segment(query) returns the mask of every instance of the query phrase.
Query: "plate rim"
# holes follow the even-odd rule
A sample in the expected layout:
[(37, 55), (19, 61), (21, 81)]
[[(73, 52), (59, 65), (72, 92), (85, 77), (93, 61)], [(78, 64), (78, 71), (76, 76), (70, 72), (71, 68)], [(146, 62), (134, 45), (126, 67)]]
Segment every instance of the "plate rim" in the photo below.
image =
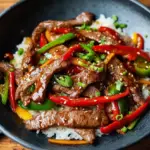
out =
[[(27, 142), (16, 136), (15, 136), (11, 133), (5, 129), (5, 127), (0, 124), (0, 129), (4, 135), (8, 137), (14, 141), (18, 143), (27, 148), (29, 148), (35, 150), (46, 150), (42, 148), (40, 148), (32, 144)], [(13, 5), (6, 9), (0, 13), (0, 19), (1, 19), (8, 13), (13, 9), (17, 8), (18, 7), (24, 3), (28, 1), (29, 0), (21, 0), (17, 2)], [(137, 140), (130, 142), (126, 145), (123, 145), (117, 149), (121, 149), (126, 147), (131, 146), (138, 142), (144, 138), (146, 138), (150, 133), (150, 131), (148, 132), (144, 135), (142, 136)], [(136, 0), (127, 0), (129, 1), (133, 3), (133, 4), (138, 6), (145, 10), (146, 12), (150, 14), (150, 9), (138, 1)]]

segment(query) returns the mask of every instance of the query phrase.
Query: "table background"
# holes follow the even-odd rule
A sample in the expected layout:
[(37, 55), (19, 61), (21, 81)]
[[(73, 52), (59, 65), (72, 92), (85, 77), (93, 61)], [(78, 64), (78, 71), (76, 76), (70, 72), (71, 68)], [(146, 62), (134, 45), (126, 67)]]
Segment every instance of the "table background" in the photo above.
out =
[[(7, 137), (3, 135), (0, 135), (0, 150), (30, 150), (25, 148), (24, 147), (19, 144), (18, 144)], [(127, 150), (150, 150), (150, 136), (148, 137), (147, 137), (139, 142), (127, 148), (124, 149)], [(9, 7), (18, 1), (19, 0), (0, 0), (0, 12), (1, 12), (5, 9)], [(150, 6), (150, 0), (139, 0), (139, 1), (148, 6)]]

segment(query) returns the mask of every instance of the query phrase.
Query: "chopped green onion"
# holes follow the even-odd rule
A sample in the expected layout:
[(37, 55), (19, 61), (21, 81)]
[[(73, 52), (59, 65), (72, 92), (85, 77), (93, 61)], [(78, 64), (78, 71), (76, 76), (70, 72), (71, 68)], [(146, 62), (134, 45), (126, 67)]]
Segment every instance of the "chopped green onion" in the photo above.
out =
[(124, 126), (124, 127), (121, 128), (121, 131), (124, 133), (126, 133), (128, 129), (128, 128)]
[(144, 34), (146, 35), (143, 37), (148, 38), (148, 34)]
[(77, 82), (77, 85), (80, 87), (84, 87), (82, 88), (86, 87), (86, 84), (82, 82)]
[(91, 27), (85, 23), (80, 27), (80, 30), (91, 30)]
[(116, 86), (116, 88), (119, 92), (120, 91), (124, 84), (124, 83), (119, 80), (115, 82)]
[(101, 72), (105, 69), (103, 67), (99, 67), (92, 65), (90, 65), (90, 69), (97, 72)]
[(126, 24), (124, 24), (116, 22), (114, 24), (116, 28), (121, 28), (122, 29), (127, 28), (128, 25)]
[(102, 94), (98, 91), (96, 93), (95, 91), (95, 96), (98, 97)]
[(118, 121), (123, 119), (123, 115), (121, 114), (120, 114), (116, 116), (116, 120), (118, 120)]
[(81, 61), (78, 61), (78, 64), (82, 67), (88, 68), (87, 67), (89, 66)]
[(128, 25), (126, 24), (121, 24), (120, 23), (119, 28), (123, 29), (128, 27)]
[(92, 48), (94, 45), (95, 41), (91, 41), (86, 45), (90, 48)]
[(62, 76), (58, 75), (54, 75), (54, 77), (58, 84), (62, 85), (60, 86), (69, 87), (67, 88), (72, 87), (73, 83), (73, 81), (70, 76), (66, 75), (60, 75)]
[(104, 60), (106, 58), (106, 54), (101, 54), (100, 57), (101, 60)]
[(37, 63), (40, 65), (44, 64), (48, 59), (46, 58), (40, 58), (39, 62)]
[(95, 53), (92, 49), (93, 48), (89, 47), (94, 43), (91, 44), (90, 42), (90, 46), (88, 44), (82, 44), (81, 42), (80, 46), (89, 53), (86, 54), (81, 56), (80, 58), (91, 61), (92, 60), (93, 60)]
[(35, 84), (32, 84), (28, 89), (29, 94), (30, 93), (33, 93), (35, 89)]
[(103, 45), (104, 44), (106, 43), (106, 38), (104, 37), (102, 37), (99, 42), (99, 43)]
[(118, 16), (114, 15), (113, 14), (112, 18), (114, 21), (114, 22), (118, 21)]
[(17, 53), (19, 54), (17, 55), (22, 55), (24, 53), (24, 49), (23, 48), (19, 48), (21, 49), (18, 49)]
[(121, 74), (124, 76), (126, 76), (128, 72), (126, 71), (125, 71)]

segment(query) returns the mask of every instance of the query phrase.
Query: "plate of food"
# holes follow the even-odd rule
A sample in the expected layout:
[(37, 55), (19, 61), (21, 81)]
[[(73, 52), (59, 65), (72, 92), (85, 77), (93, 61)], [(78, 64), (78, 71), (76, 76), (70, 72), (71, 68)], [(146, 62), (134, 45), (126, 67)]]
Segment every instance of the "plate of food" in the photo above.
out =
[(1, 111), (0, 118), (0, 129), (4, 134), (28, 148), (37, 150), (56, 149), (67, 150), (65, 149), (95, 150), (99, 149), (104, 150), (114, 150), (122, 148), (132, 144), (147, 136), (150, 132), (149, 124), (150, 118), (149, 106), (150, 100), (150, 58), (149, 47), (150, 19), (149, 17), (150, 11), (145, 7), (136, 1), (131, 0), (127, 1), (111, 0), (96, 0), (90, 1), (86, 0), (78, 1), (61, 0), (53, 1), (46, 0), (40, 1), (33, 0), (31, 1), (21, 1), (0, 15), (0, 36), (1, 40), (0, 45), (1, 50), (0, 75), (1, 80), (0, 87), (1, 102), (0, 107)]

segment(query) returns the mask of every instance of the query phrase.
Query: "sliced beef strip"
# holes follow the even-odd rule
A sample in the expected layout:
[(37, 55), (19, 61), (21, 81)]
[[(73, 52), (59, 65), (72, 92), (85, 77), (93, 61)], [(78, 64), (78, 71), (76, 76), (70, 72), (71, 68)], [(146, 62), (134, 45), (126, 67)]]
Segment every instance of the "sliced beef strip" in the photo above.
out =
[(3, 72), (8, 72), (12, 70), (14, 70), (14, 68), (11, 64), (4, 62), (0, 62), (0, 71)]
[(58, 21), (50, 20), (42, 22), (35, 28), (32, 34), (32, 39), (35, 45), (39, 39), (40, 34), (46, 30), (47, 28), (50, 32), (53, 28), (62, 27), (69, 27), (78, 25), (82, 25), (84, 23), (91, 23), (93, 19), (94, 15), (92, 13), (88, 12), (82, 12), (82, 13), (78, 15), (75, 19), (71, 20), (62, 21)]
[(42, 114), (36, 116), (32, 119), (27, 121), (25, 121), (26, 128), (30, 130), (34, 130), (45, 129), (52, 126), (64, 126), (74, 128), (95, 128), (109, 124), (108, 123), (108, 119), (103, 110), (102, 111), (92, 110), (87, 110), (85, 111), (81, 110), (63, 111), (49, 110), (51, 111), (45, 111), (41, 113)]
[[(66, 93), (67, 94), (71, 97), (76, 98), (74, 97), (79, 97), (79, 96), (89, 84), (99, 81), (100, 81), (100, 75), (93, 71), (91, 71), (86, 69), (81, 72), (75, 75), (74, 75), (71, 77), (74, 83), (73, 87), (71, 88), (67, 88), (57, 84), (53, 86), (52, 90), (57, 93), (60, 92)], [(82, 83), (86, 85), (84, 87), (80, 87), (78, 84), (78, 82), (82, 82)]]
[(90, 97), (88, 98), (92, 97), (96, 97), (96, 93), (101, 91), (97, 90), (99, 89), (97, 88), (93, 85), (89, 85), (84, 91), (82, 94), (84, 97)]
[(17, 85), (19, 85), (19, 83), (20, 83), (23, 76), (23, 70), (21, 69), (16, 69), (15, 72), (15, 80)]
[(95, 139), (95, 129), (75, 129), (76, 132), (85, 140), (92, 144)]
[(98, 31), (92, 31), (82, 30), (78, 30), (79, 34), (80, 34), (85, 37), (89, 39), (97, 41), (99, 43), (101, 39), (105, 39), (105, 44), (111, 45), (109, 44), (115, 45), (119, 44), (117, 40), (113, 39), (112, 36), (106, 33), (102, 33)]
[[(70, 64), (69, 61), (64, 61), (60, 58), (52, 62), (51, 65), (48, 65), (42, 68), (37, 68), (24, 76), (24, 77), (19, 85), (16, 90), (16, 96), (15, 94), (16, 99), (18, 99), (20, 98), (23, 102), (25, 106), (29, 104), (31, 100), (35, 101), (36, 102), (43, 102), (47, 86), (51, 78), (54, 73), (59, 71), (65, 68)], [(31, 94), (32, 93), (28, 93), (28, 88), (33, 84), (35, 84), (35, 91)]]
[(118, 59), (116, 57), (114, 58), (110, 61), (108, 65), (108, 69), (110, 73), (114, 79), (116, 82), (116, 80), (120, 80), (123, 81), (126, 87), (129, 87), (131, 93), (133, 97), (133, 99), (136, 103), (143, 104), (144, 99), (143, 99), (140, 89), (139, 85), (136, 82), (136, 80), (133, 74), (129, 72), (126, 76), (122, 74), (124, 73), (123, 72), (127, 71), (124, 67), (122, 62)]
[[(110, 34), (106, 32), (104, 33), (97, 31), (93, 31), (81, 30), (77, 30), (78, 33), (87, 38), (93, 40), (97, 41), (99, 43), (101, 39), (104, 39), (105, 40), (105, 44), (110, 45), (115, 45), (119, 44), (119, 42), (113, 38), (112, 39), (112, 35), (110, 35)], [(134, 46), (134, 45), (131, 38), (128, 36), (124, 35), (120, 35), (120, 39), (123, 41), (122, 44), (130, 46)]]

